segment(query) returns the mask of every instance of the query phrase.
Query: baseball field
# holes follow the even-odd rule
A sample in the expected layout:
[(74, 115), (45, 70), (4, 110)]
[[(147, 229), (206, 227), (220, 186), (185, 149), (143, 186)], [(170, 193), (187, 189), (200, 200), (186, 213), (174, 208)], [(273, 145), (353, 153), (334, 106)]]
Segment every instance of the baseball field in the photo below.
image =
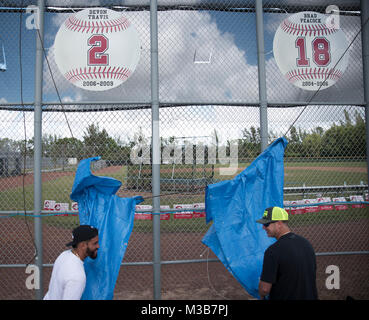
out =
[[(308, 238), (312, 243), (317, 254), (318, 269), (317, 280), (320, 299), (345, 299), (348, 295), (358, 299), (369, 299), (369, 284), (364, 280), (368, 278), (369, 262), (363, 251), (369, 251), (367, 236), (369, 232), (369, 207), (355, 208), (348, 206), (347, 210), (332, 210), (290, 215), (290, 225), (292, 230)], [(220, 262), (215, 262), (215, 255), (200, 242), (208, 229), (204, 217), (177, 219), (171, 214), (170, 219), (161, 221), (162, 299), (252, 299), (235, 279), (234, 279)], [(32, 299), (35, 293), (24, 286), (28, 275), (22, 265), (33, 261), (34, 253), (33, 240), (34, 234), (32, 217), (3, 215), (0, 221), (0, 264), (9, 266), (0, 268), (2, 275), (0, 282), (0, 299)], [(135, 220), (134, 227), (115, 289), (115, 299), (153, 299), (152, 246), (152, 222), (148, 220)], [(362, 181), (366, 181), (366, 163), (346, 163), (328, 165), (324, 163), (286, 163), (285, 168), (285, 183), (303, 182), (309, 185), (358, 184)], [(45, 265), (43, 284), (46, 291), (50, 276), (52, 264), (61, 251), (66, 250), (65, 243), (69, 241), (71, 229), (78, 224), (78, 217), (70, 214), (66, 216), (46, 215), (42, 218), (43, 226), (43, 261)], [(42, 173), (44, 199), (53, 199), (59, 202), (70, 202), (69, 196), (74, 178), (74, 171)], [(0, 211), (13, 210), (22, 210), (23, 182), (22, 177), (1, 178), (0, 201)], [(138, 195), (145, 197), (151, 196), (150, 192), (137, 192), (125, 189), (126, 167), (109, 167), (93, 173), (100, 175), (110, 176), (124, 182), (118, 194), (123, 197)], [(197, 190), (193, 193), (167, 193), (161, 199), (161, 204), (171, 205), (203, 202), (204, 192)], [(338, 265), (340, 272), (340, 289), (328, 289), (326, 283), (328, 277), (327, 268), (331, 265)], [(33, 208), (33, 178), (30, 173), (24, 179), (27, 211)], [(219, 178), (218, 168), (215, 168), (214, 178)], [(151, 204), (149, 197), (144, 204)]]

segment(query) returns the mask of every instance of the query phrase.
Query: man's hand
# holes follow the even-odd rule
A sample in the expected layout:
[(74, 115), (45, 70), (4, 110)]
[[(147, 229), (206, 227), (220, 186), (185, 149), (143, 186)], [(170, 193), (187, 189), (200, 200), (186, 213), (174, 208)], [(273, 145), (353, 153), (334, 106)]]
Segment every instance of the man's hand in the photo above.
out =
[(272, 285), (271, 283), (265, 282), (260, 280), (259, 285), (259, 291), (260, 299), (263, 300), (264, 300), (265, 296), (267, 296), (270, 292)]

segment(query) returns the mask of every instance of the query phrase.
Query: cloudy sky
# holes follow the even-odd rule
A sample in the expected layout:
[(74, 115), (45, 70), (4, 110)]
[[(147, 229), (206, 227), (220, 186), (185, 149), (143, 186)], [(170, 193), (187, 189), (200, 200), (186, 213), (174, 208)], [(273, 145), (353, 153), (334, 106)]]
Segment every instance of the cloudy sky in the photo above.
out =
[[(255, 15), (251, 13), (207, 11), (160, 11), (158, 16), (159, 40), (159, 94), (161, 103), (193, 103), (194, 107), (161, 110), (161, 135), (166, 136), (194, 136), (211, 135), (215, 128), (224, 140), (240, 137), (241, 129), (259, 125), (259, 112), (257, 108), (247, 108), (219, 106), (213, 104), (255, 103), (259, 100), (258, 83)], [(60, 26), (71, 13), (46, 13), (44, 43), (50, 67), (45, 62), (43, 72), (43, 103), (57, 102), (58, 98), (51, 78), (52, 74), (63, 102), (80, 102), (97, 101), (150, 103), (150, 28), (149, 11), (123, 13), (138, 30), (141, 43), (141, 57), (135, 72), (126, 82), (116, 88), (101, 92), (93, 92), (78, 88), (71, 84), (61, 75), (54, 61), (54, 38)], [(266, 73), (268, 101), (275, 103), (292, 102), (306, 103), (312, 96), (312, 92), (302, 90), (288, 83), (281, 74), (273, 57), (273, 37), (279, 25), (288, 14), (264, 13)], [(0, 13), (0, 42), (5, 48), (8, 70), (0, 73), (0, 104), (20, 103), (19, 15), (14, 13)], [(66, 114), (77, 137), (82, 137), (84, 128), (96, 121), (114, 137), (132, 136), (140, 128), (147, 136), (151, 135), (150, 109), (132, 112), (89, 115), (78, 113)], [(361, 54), (361, 40), (359, 35), (349, 51), (349, 64), (344, 76), (333, 86), (318, 93), (314, 101), (327, 102), (359, 103), (363, 101)], [(36, 31), (25, 29), (27, 14), (23, 14), (22, 47), (23, 101), (32, 103), (34, 95), (34, 56)], [(274, 131), (285, 131), (300, 112), (302, 108), (277, 109), (269, 109), (269, 127)], [(302, 126), (311, 126), (319, 121), (329, 124), (342, 118), (343, 107), (335, 108), (335, 112), (329, 112), (323, 107), (308, 107), (309, 114), (304, 114)], [(63, 113), (44, 114), (44, 133), (70, 136)], [(0, 111), (4, 120), (0, 132), (0, 137), (13, 136), (12, 131), (22, 131), (23, 125), (19, 120), (24, 118), (21, 113)], [(348, 42), (353, 40), (360, 28), (360, 17), (341, 17), (340, 23)], [(27, 114), (27, 131), (33, 135), (33, 115)], [(195, 106), (206, 102), (208, 106)]]

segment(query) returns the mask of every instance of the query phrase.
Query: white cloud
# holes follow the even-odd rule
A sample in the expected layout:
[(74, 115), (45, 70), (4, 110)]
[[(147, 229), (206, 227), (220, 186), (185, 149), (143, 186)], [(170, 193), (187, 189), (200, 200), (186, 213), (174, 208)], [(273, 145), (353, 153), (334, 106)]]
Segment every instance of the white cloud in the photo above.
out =
[[(159, 12), (159, 65), (160, 97), (161, 101), (184, 101), (188, 100), (205, 101), (217, 100), (221, 101), (234, 100), (244, 101), (251, 99), (257, 100), (257, 86), (254, 81), (244, 81), (253, 77), (257, 74), (256, 67), (248, 65), (245, 57), (245, 53), (236, 46), (233, 34), (221, 32), (215, 23), (207, 12), (191, 12), (175, 11), (173, 12)], [(139, 32), (142, 46), (140, 62), (134, 74), (123, 84), (117, 88), (102, 92), (92, 92), (77, 88), (67, 82), (60, 73), (55, 63), (52, 48), (48, 51), (48, 59), (59, 91), (64, 102), (85, 101), (133, 101), (137, 100), (150, 101), (150, 27), (149, 12), (125, 12), (124, 14), (132, 22)], [(178, 135), (193, 135), (195, 130), (197, 135), (203, 135), (213, 131), (216, 122), (222, 121), (222, 114), (219, 108), (215, 108), (210, 121), (208, 115), (199, 109), (194, 108), (190, 117), (196, 116), (203, 125), (201, 128), (192, 125), (194, 121), (185, 122), (183, 116), (189, 111), (176, 108), (175, 113), (180, 120), (171, 122), (162, 128), (161, 134), (169, 137), (172, 133)], [(194, 64), (194, 50), (202, 50), (203, 53), (212, 52), (212, 61), (208, 64)], [(50, 77), (48, 67), (44, 65), (44, 94), (54, 94), (55, 89)], [(120, 128), (107, 125), (108, 133), (120, 134), (126, 130), (122, 128), (133, 126), (130, 118), (128, 122), (122, 123)], [(67, 16), (58, 14), (53, 21), (54, 26), (60, 26)], [(148, 121), (143, 126), (145, 131), (150, 134), (152, 124)], [(141, 125), (139, 120), (134, 131)], [(133, 131), (127, 130), (127, 135)]]
[[(277, 102), (302, 102), (327, 101), (341, 103), (363, 103), (363, 91), (361, 54), (361, 39), (359, 34), (346, 54), (349, 55), (349, 59), (348, 66), (341, 79), (338, 80), (336, 84), (329, 88), (324, 90), (320, 90), (316, 96), (315, 92), (302, 90), (287, 82), (282, 75), (274, 59), (273, 53), (271, 53), (271, 58), (266, 61), (268, 97), (268, 101)], [(340, 19), (340, 26), (346, 38), (349, 45), (360, 31), (360, 17), (341, 16)], [(265, 26), (265, 30), (269, 35), (273, 35), (272, 40), (277, 29), (282, 20), (288, 16), (285, 14), (268, 14), (267, 23)], [(314, 100), (310, 99), (315, 95)]]
[[(245, 53), (236, 46), (232, 35), (228, 33), (221, 33), (216, 24), (207, 12), (197, 12), (185, 13), (181, 11), (159, 12), (159, 49), (160, 97), (162, 101), (173, 101), (194, 99), (200, 101), (218, 100), (225, 101), (231, 97), (233, 101), (242, 100), (251, 96), (256, 100), (257, 94), (257, 88), (250, 82), (245, 81), (248, 75), (256, 72), (255, 68), (248, 66), (245, 57)], [(71, 85), (62, 78), (55, 64), (51, 48), (48, 55), (54, 75), (57, 81), (57, 86), (60, 92), (69, 91), (80, 92), (83, 100), (92, 101), (115, 101), (150, 100), (150, 24), (148, 12), (125, 12), (124, 15), (132, 22), (139, 32), (142, 46), (140, 62), (134, 74), (123, 84), (117, 88), (98, 93), (76, 88)], [(194, 64), (194, 52), (200, 49), (213, 51), (213, 57), (210, 64)], [(48, 93), (55, 90), (45, 70), (44, 90)], [(58, 17), (54, 19), (54, 25), (59, 26), (66, 17)], [(239, 87), (240, 83), (244, 84), (241, 91)]]
[[(164, 102), (208, 101), (235, 102), (243, 102), (258, 101), (258, 83), (257, 66), (249, 63), (250, 53), (244, 51), (236, 45), (234, 35), (220, 30), (214, 19), (206, 11), (160, 11), (159, 16), (159, 66), (160, 100)], [(51, 47), (48, 53), (49, 60), (57, 85), (64, 102), (103, 101), (150, 101), (150, 21), (149, 12), (125, 12), (124, 15), (132, 22), (139, 32), (142, 46), (140, 62), (133, 75), (123, 84), (117, 88), (102, 92), (92, 92), (77, 88), (65, 80), (55, 65)], [(186, 108), (174, 108), (172, 112), (161, 112), (169, 118), (162, 119), (161, 134), (167, 136), (182, 136), (207, 135), (215, 129), (222, 130), (221, 135), (223, 138), (240, 136), (240, 129), (251, 126), (259, 126), (259, 110), (255, 108), (234, 109), (241, 115), (238, 119), (225, 119), (226, 107)], [(344, 76), (334, 87), (320, 92), (317, 98), (341, 101), (360, 101), (362, 94), (361, 47), (359, 37), (350, 51), (351, 63)], [(311, 92), (300, 90), (289, 83), (282, 77), (271, 52), (266, 61), (268, 101), (278, 102), (307, 102), (313, 96)], [(123, 118), (112, 125), (107, 121), (101, 121), (100, 128), (105, 127), (112, 136), (131, 136), (140, 126), (148, 137), (151, 133), (150, 109), (145, 111), (125, 111)], [(268, 112), (270, 117), (268, 122), (271, 129), (284, 132), (299, 114), (301, 108), (276, 109), (271, 107)], [(359, 28), (358, 17), (344, 17), (341, 21), (344, 32), (351, 42)], [(310, 117), (306, 112), (296, 125), (303, 125), (303, 121), (310, 123), (309, 119), (329, 121), (333, 118), (321, 107), (314, 110)], [(273, 35), (284, 15), (272, 14), (265, 25), (265, 31), (269, 38)], [(96, 121), (95, 115), (75, 114), (73, 118), (86, 120), (78, 120), (73, 124), (81, 137), (81, 123), (85, 126)], [(44, 93), (50, 94), (55, 92), (47, 66), (44, 66)], [(212, 54), (211, 63), (194, 64), (194, 51), (200, 52), (204, 58), (207, 52)], [(57, 14), (53, 20), (54, 26), (59, 26), (66, 18), (66, 14)], [(62, 129), (63, 118), (60, 118), (60, 132), (69, 136), (68, 131)], [(47, 30), (48, 37), (56, 37)], [(108, 117), (115, 120), (110, 111)], [(334, 118), (342, 116), (337, 114)]]
[(33, 113), (29, 112), (13, 111), (4, 110), (0, 110), (0, 117), (1, 121), (0, 132), (0, 138), (8, 138), (14, 140), (24, 140), (25, 135), (24, 128), (24, 121), (23, 117), (25, 117), (27, 140), (34, 136), (34, 130)]

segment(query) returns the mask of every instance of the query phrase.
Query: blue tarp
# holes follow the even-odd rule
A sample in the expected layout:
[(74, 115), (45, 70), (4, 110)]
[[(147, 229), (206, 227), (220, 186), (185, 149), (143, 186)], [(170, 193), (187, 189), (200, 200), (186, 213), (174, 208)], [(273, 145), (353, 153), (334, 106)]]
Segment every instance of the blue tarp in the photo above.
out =
[(232, 180), (224, 181), (207, 186), (205, 196), (206, 222), (214, 221), (202, 241), (214, 252), (230, 273), (234, 276), (250, 295), (259, 299), (258, 289), (259, 279), (261, 275), (264, 251), (276, 240), (272, 238), (268, 238), (261, 224), (254, 222), (262, 217), (265, 208), (272, 206), (283, 207), (284, 166), (283, 161), (284, 151), (288, 141), (284, 138), (278, 138), (243, 171)]
[(74, 201), (78, 202), (79, 214), (79, 220), (81, 225), (86, 224), (91, 225), (97, 228), (99, 232), (99, 247), (97, 258), (94, 260), (89, 257), (85, 259), (86, 287), (81, 300), (109, 300), (113, 298), (113, 293), (123, 257), (133, 228), (135, 207), (139, 203), (143, 201), (143, 197), (122, 198), (114, 194), (118, 191), (122, 183), (114, 178), (97, 176), (92, 174), (90, 168), (91, 162), (101, 159), (99, 156), (87, 159), (81, 160), (76, 173), (74, 183), (70, 197)]

